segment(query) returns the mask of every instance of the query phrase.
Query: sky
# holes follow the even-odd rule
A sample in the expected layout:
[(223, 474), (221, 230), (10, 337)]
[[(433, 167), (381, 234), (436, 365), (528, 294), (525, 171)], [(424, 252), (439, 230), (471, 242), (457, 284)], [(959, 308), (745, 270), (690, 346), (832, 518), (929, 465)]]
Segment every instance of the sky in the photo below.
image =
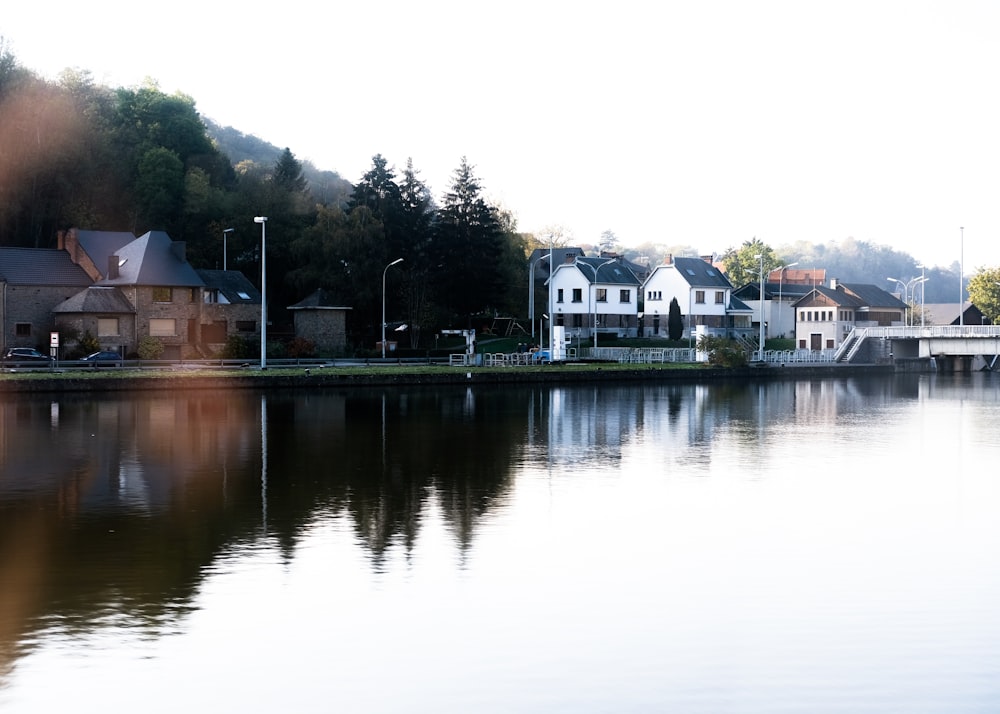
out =
[(929, 267), (962, 264), (966, 272), (1000, 265), (1000, 92), (1000, 4), (992, 0), (809, 2), (805, 0), (521, 1), (490, 3), (445, 0), (321, 3), (287, 0), (281, 3), (176, 0), (151, 10), (129, 2), (14, 1), (0, 14), (0, 34), (21, 65), (53, 80), (66, 67), (90, 71), (95, 81), (114, 87), (135, 86), (152, 77), (164, 92), (189, 94), (202, 115), (267, 141), (356, 183), (380, 153), (401, 173), (409, 157), (438, 200), (465, 156), (488, 197), (516, 216), (519, 230), (545, 235), (560, 231), (576, 244), (596, 244), (607, 230), (627, 247), (650, 243), (721, 253), (756, 237), (775, 249), (801, 241), (820, 244), (852, 238), (908, 253)]

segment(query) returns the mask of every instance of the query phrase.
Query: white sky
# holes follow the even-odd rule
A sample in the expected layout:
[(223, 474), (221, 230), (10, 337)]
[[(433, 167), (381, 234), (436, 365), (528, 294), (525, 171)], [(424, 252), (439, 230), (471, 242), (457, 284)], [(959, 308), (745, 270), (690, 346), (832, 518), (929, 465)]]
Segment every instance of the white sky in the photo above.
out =
[(181, 91), (193, 97), (201, 114), (282, 147), (355, 183), (379, 152), (401, 171), (410, 156), (437, 198), (446, 190), (462, 156), (467, 156), (488, 195), (516, 215), (521, 231), (562, 225), (578, 243), (596, 243), (604, 230), (612, 230), (626, 246), (650, 241), (720, 252), (755, 236), (776, 248), (800, 240), (818, 244), (852, 237), (905, 251), (932, 266), (964, 261), (965, 269), (1000, 265), (1000, 93), (1000, 2), (733, 0), (573, 2), (537, 0), (490, 3), (444, 0), (323, 3), (288, 0), (278, 3), (179, 0), (153, 7), (115, 1), (19, 1), (3, 7), (0, 32), (22, 65), (54, 79), (67, 66), (89, 70), (98, 82), (129, 87), (151, 76), (165, 92)]

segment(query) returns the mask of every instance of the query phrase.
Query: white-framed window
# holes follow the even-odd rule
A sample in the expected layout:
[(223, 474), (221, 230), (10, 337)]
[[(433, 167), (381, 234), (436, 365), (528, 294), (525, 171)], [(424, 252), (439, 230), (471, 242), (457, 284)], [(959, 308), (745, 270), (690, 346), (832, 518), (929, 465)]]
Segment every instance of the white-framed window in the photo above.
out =
[(623, 304), (629, 304), (631, 301), (631, 291), (628, 289), (620, 289), (619, 301)]
[(725, 294), (724, 291), (715, 291), (715, 304), (724, 304), (724, 298)]
[(603, 288), (596, 288), (595, 290), (596, 296), (595, 300), (598, 302), (607, 302), (607, 289)]
[(582, 303), (582, 288), (574, 288), (572, 291), (572, 302), (577, 303)]
[(169, 337), (176, 336), (176, 320), (173, 318), (150, 318), (149, 329), (150, 336), (159, 337)]
[(557, 291), (557, 302), (559, 303), (563, 303), (564, 301), (564, 289), (560, 287)]
[(695, 293), (695, 302), (698, 304), (705, 304), (705, 290), (696, 290)]
[(115, 317), (100, 317), (98, 320), (97, 331), (99, 337), (110, 336), (120, 336), (119, 318)]

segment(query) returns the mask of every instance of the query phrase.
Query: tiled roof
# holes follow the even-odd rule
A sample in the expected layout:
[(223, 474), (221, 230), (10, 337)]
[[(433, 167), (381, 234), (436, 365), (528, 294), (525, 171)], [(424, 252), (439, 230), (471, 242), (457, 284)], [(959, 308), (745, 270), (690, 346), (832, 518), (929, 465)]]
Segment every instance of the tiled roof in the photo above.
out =
[(886, 307), (900, 309), (905, 309), (907, 305), (889, 292), (875, 285), (869, 284), (847, 283), (840, 283), (843, 288), (860, 299), (866, 305), (870, 307)]
[(62, 250), (6, 247), (0, 249), (0, 279), (12, 285), (79, 286), (83, 287), (92, 284), (90, 278), (82, 268), (72, 262), (68, 253)]
[(671, 263), (677, 271), (691, 286), (702, 287), (713, 287), (732, 288), (730, 282), (715, 266), (700, 258), (675, 257)]
[(575, 264), (587, 264), (589, 268), (578, 268), (583, 275), (592, 283), (631, 285), (639, 285), (640, 281), (630, 269), (619, 260), (614, 259), (600, 258), (576, 257)]
[(53, 313), (135, 313), (133, 306), (119, 289), (111, 287), (91, 286), (64, 301), (52, 309)]
[(352, 308), (340, 305), (327, 290), (318, 289), (299, 302), (286, 308), (292, 310), (312, 309), (347, 310)]
[(216, 289), (225, 296), (229, 303), (236, 304), (261, 304), (261, 296), (259, 292), (242, 272), (236, 271), (230, 271), (201, 269), (196, 271), (198, 275), (204, 282), (206, 287)]
[[(100, 285), (134, 285), (157, 286), (200, 287), (205, 284), (195, 270), (183, 257), (183, 243), (175, 244), (164, 231), (151, 231), (107, 255), (117, 255), (119, 259), (119, 274), (117, 278), (111, 278), (100, 281)], [(107, 268), (107, 257), (102, 265), (95, 256), (90, 255), (99, 269), (106, 274)]]

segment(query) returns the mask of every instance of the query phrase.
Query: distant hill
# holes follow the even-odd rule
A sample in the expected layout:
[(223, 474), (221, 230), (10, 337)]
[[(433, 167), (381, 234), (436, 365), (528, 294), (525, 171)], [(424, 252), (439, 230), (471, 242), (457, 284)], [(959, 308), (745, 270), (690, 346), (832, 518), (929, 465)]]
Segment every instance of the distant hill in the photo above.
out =
[[(261, 165), (272, 166), (280, 157), (285, 147), (278, 147), (252, 135), (245, 134), (232, 127), (223, 127), (206, 117), (202, 117), (207, 128), (207, 132), (222, 153), (226, 155), (234, 166), (248, 160)], [(345, 206), (354, 188), (353, 184), (341, 177), (337, 172), (320, 170), (308, 161), (300, 161), (311, 192), (316, 201), (328, 205)]]

